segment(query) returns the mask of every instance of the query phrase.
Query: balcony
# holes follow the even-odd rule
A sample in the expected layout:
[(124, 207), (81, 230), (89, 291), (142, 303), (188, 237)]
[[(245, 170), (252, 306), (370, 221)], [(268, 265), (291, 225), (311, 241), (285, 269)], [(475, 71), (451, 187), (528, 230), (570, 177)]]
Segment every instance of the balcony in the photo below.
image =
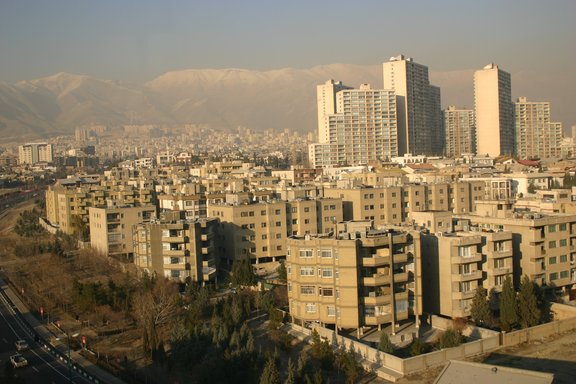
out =
[(388, 304), (391, 302), (391, 290), (386, 288), (385, 292), (371, 292), (366, 296), (364, 296), (364, 301), (365, 305), (372, 306), (376, 306)]
[(108, 234), (107, 239), (108, 237), (108, 243), (110, 244), (114, 244), (121, 243), (122, 241), (122, 234), (116, 233), (112, 234)]
[(212, 245), (207, 247), (202, 247), (201, 250), (201, 254), (203, 255), (207, 255), (211, 253), (212, 253), (213, 249)]
[(390, 262), (390, 257), (388, 256), (381, 256), (373, 255), (372, 257), (362, 258), (362, 265), (365, 267), (378, 267), (389, 264)]
[(511, 272), (511, 268), (509, 267), (504, 267), (500, 268), (494, 268), (492, 272), (495, 276), (501, 275), (505, 275), (510, 273)]
[(473, 253), (469, 256), (453, 256), (451, 259), (452, 264), (464, 264), (483, 261), (482, 260), (482, 254), (480, 253), (474, 252), (476, 253)]
[(455, 300), (462, 300), (471, 299), (473, 298), (475, 294), (475, 290), (469, 290), (471, 291), (461, 292), (452, 292), (452, 299)]
[(206, 234), (202, 233), (204, 234), (201, 234), (201, 241), (208, 241), (213, 238), (213, 234), (212, 233)]
[(387, 274), (376, 274), (370, 277), (364, 277), (363, 280), (363, 284), (366, 286), (379, 286), (383, 285), (390, 284), (391, 280), (391, 275)]
[(393, 276), (393, 279), (395, 283), (400, 283), (409, 281), (408, 280), (408, 273), (406, 272), (395, 272)]
[(163, 255), (170, 256), (176, 256), (180, 257), (187, 256), (188, 252), (186, 249), (171, 249), (167, 250), (163, 250), (162, 253)]
[(482, 270), (472, 272), (468, 273), (461, 273), (453, 274), (452, 277), (453, 281), (461, 282), (465, 281), (478, 280), (482, 278)]
[(492, 254), (492, 258), (495, 259), (503, 258), (512, 257), (513, 252), (510, 248), (510, 250), (503, 250), (493, 251)]
[(385, 313), (387, 314), (375, 315), (365, 315), (364, 319), (366, 325), (374, 325), (372, 326), (389, 323), (392, 321), (392, 313)]
[(212, 267), (203, 267), (202, 270), (203, 281), (209, 281), (215, 279), (216, 275), (216, 268)]
[(407, 254), (408, 253), (399, 253), (393, 255), (393, 259), (394, 263), (402, 263), (407, 262), (408, 259)]
[(168, 237), (162, 237), (162, 242), (179, 243), (183, 243), (188, 242), (188, 237), (184, 236), (172, 236)]
[(406, 291), (402, 292), (395, 293), (395, 301), (399, 301), (408, 300), (408, 292)]

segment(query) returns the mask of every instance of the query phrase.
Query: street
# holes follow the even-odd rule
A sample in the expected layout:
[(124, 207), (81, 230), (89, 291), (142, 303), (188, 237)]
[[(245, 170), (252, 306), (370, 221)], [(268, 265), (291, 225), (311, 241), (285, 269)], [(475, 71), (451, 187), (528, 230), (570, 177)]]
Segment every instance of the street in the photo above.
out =
[[(43, 343), (35, 342), (30, 330), (9, 301), (2, 290), (0, 293), (0, 363), (3, 370), (2, 373), (7, 376), (12, 369), (12, 374), (17, 378), (17, 383), (51, 383), (55, 384), (72, 382), (82, 384), (92, 382), (87, 379), (78, 375), (75, 370), (70, 370), (65, 361), (60, 360), (60, 358), (43, 348)], [(26, 340), (29, 345), (29, 349), (20, 353), (28, 360), (28, 367), (14, 369), (10, 364), (9, 358), (16, 353), (15, 342), (21, 339)]]

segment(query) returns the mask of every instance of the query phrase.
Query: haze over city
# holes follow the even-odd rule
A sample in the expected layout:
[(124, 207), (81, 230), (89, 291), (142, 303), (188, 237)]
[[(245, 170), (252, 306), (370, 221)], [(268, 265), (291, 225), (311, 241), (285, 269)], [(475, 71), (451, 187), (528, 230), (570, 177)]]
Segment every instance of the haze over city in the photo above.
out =
[(576, 113), (571, 106), (576, 96), (576, 78), (573, 67), (576, 57), (574, 48), (576, 3), (572, 1), (474, 2), (441, 1), (391, 2), (363, 1), (352, 4), (344, 1), (316, 2), (294, 1), (282, 4), (263, 1), (221, 1), (217, 2), (181, 1), (96, 2), (54, 1), (49, 2), (19, 1), (0, 4), (0, 81), (8, 84), (40, 78), (63, 72), (131, 83), (145, 83), (166, 72), (187, 69), (212, 69), (235, 68), (263, 71), (285, 68), (307, 69), (320, 65), (338, 63), (377, 66), (393, 55), (404, 53), (430, 68), (432, 81), (442, 88), (442, 107), (453, 104), (471, 106), (473, 102), (472, 72), (493, 61), (512, 75), (512, 97), (526, 96), (532, 100), (551, 102), (553, 118), (564, 123), (565, 131), (576, 122)]

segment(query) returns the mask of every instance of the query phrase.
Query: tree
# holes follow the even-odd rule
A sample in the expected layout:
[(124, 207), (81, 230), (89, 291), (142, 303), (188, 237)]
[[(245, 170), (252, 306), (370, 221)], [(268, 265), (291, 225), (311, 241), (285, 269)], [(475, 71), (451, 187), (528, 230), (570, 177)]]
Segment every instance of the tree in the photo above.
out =
[(385, 353), (392, 354), (394, 353), (394, 347), (388, 335), (388, 334), (383, 331), (382, 330), (380, 337), (379, 346), (379, 350)]
[(231, 275), (231, 283), (236, 286), (252, 286), (256, 284), (256, 277), (254, 273), (253, 268), (248, 257), (243, 259), (234, 261), (232, 268)]
[(34, 209), (21, 212), (14, 227), (14, 232), (22, 237), (35, 237), (45, 230), (43, 228), (39, 223), (40, 214)]
[(463, 342), (463, 338), (461, 334), (457, 331), (453, 329), (448, 329), (440, 336), (439, 345), (441, 349), (447, 348), (451, 348), (459, 346)]
[(162, 327), (170, 324), (176, 320), (178, 305), (178, 293), (177, 286), (171, 282), (165, 279), (153, 279), (152, 283), (145, 278), (139, 292), (135, 296), (133, 302), (134, 314), (143, 332), (144, 346), (145, 351), (153, 355), (163, 346)]
[(518, 308), (519, 322), (522, 328), (528, 328), (539, 324), (541, 315), (537, 297), (535, 290), (534, 284), (526, 274), (522, 278), (518, 295)]
[(527, 192), (531, 194), (534, 194), (537, 188), (536, 187), (533, 180), (530, 180), (527, 188)]
[(280, 384), (280, 379), (279, 372), (274, 359), (270, 357), (267, 361), (265, 366), (260, 377), (259, 384)]
[(416, 338), (412, 343), (410, 349), (411, 356), (417, 356), (423, 353), (424, 351), (424, 345), (419, 338)]
[(503, 331), (507, 332), (511, 330), (515, 325), (518, 321), (518, 313), (517, 308), (516, 293), (513, 286), (512, 281), (508, 276), (504, 281), (502, 291), (500, 295), (500, 327)]
[(279, 280), (286, 281), (287, 279), (287, 271), (285, 263), (282, 259), (277, 269), (278, 277)]
[(288, 359), (287, 372), (287, 376), (283, 384), (296, 384), (296, 378), (297, 380), (296, 373), (296, 368), (293, 363), (291, 358)]
[(479, 285), (476, 290), (475, 294), (472, 300), (471, 308), (470, 310), (472, 319), (478, 324), (484, 324), (490, 320), (491, 313), (487, 299), (487, 290)]

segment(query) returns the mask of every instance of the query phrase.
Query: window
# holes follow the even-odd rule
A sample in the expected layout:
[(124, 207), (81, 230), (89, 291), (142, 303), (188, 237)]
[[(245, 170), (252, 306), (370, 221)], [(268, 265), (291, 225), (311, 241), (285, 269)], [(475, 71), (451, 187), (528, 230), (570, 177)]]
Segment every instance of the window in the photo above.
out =
[(314, 274), (314, 267), (301, 267), (300, 270), (300, 275), (303, 276), (313, 276)]
[(552, 256), (554, 257), (550, 257), (549, 260), (549, 265), (555, 264), (557, 263), (557, 259), (556, 256)]
[(319, 275), (323, 278), (332, 278), (333, 276), (333, 269), (331, 268), (322, 268), (318, 271), (320, 272)]
[(275, 223), (276, 228), (277, 227), (280, 227), (281, 226), (281, 222), (279, 221)]
[(471, 252), (470, 251), (471, 247), (467, 246), (460, 246), (462, 247), (458, 247), (458, 256), (463, 257), (469, 257), (471, 256)]
[(301, 286), (300, 289), (300, 293), (303, 295), (314, 295), (315, 293), (315, 287), (313, 286)]
[(567, 255), (560, 255), (560, 262), (562, 263), (567, 262)]
[(282, 247), (283, 246), (280, 245), (276, 246), (276, 250), (279, 251), (283, 250), (282, 249)]
[(332, 317), (336, 316), (336, 308), (333, 306), (327, 306), (327, 316)]
[(311, 249), (303, 249), (299, 250), (299, 256), (305, 258), (311, 258), (313, 255), (313, 250)]
[(317, 307), (315, 303), (307, 303), (306, 306), (306, 312), (309, 313), (315, 313)]
[(304, 210), (304, 212), (309, 212), (310, 208), (309, 210), (309, 207), (305, 207)]
[(563, 278), (568, 278), (569, 276), (569, 272), (567, 271), (561, 271), (560, 274), (560, 278), (565, 279)]
[(559, 230), (561, 231), (565, 231), (567, 230), (567, 226), (564, 222), (564, 224), (560, 224), (559, 226)]
[(263, 228), (267, 227), (267, 223), (266, 222), (262, 222), (261, 225), (262, 229)]
[(504, 281), (506, 276), (502, 275), (500, 275), (495, 277), (495, 284), (496, 286), (500, 286), (503, 285)]
[(263, 216), (267, 215), (266, 214), (266, 210), (261, 210), (260, 214)]
[(280, 239), (282, 236), (282, 234), (281, 233), (277, 233), (275, 236), (276, 239)]
[(275, 215), (280, 215), (281, 211), (280, 209), (276, 209), (275, 211)]
[(330, 249), (321, 249), (320, 252), (320, 256), (323, 258), (332, 258), (332, 250)]
[(330, 297), (334, 296), (334, 292), (333, 288), (320, 288), (320, 295), (323, 296)]
[(495, 259), (494, 262), (494, 268), (504, 268), (505, 266), (505, 260), (503, 259)]
[(469, 281), (465, 281), (467, 282), (460, 282), (460, 287), (459, 285), (460, 291), (461, 292), (467, 292), (471, 291), (471, 282)]
[(558, 278), (558, 273), (554, 272), (555, 273), (550, 273), (549, 278), (550, 276), (550, 281), (557, 280)]
[(267, 238), (267, 234), (264, 234), (261, 236), (262, 240), (266, 240)]
[(559, 246), (566, 246), (567, 244), (567, 240), (565, 239), (561, 239), (559, 242)]
[(267, 246), (263, 246), (262, 248), (262, 252), (267, 252), (268, 251), (268, 247)]
[(548, 225), (548, 232), (551, 233), (556, 232), (556, 225)]
[(548, 245), (550, 249), (551, 248), (556, 248), (556, 241), (549, 241)]

